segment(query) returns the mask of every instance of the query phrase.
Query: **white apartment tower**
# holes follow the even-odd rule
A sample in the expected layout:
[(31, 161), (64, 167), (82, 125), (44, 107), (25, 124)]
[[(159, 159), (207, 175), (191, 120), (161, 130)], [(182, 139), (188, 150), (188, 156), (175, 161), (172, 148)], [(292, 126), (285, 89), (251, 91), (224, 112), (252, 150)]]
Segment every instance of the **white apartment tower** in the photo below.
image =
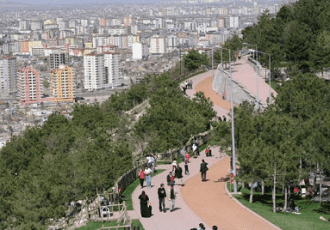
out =
[(88, 90), (89, 91), (97, 90), (98, 89), (102, 89), (103, 81), (105, 78), (104, 58), (103, 55), (91, 54), (89, 55), (85, 55), (84, 58), (84, 88)]
[(153, 54), (163, 54), (165, 51), (165, 38), (157, 35), (151, 38), (150, 47), (150, 53)]
[(239, 28), (239, 17), (237, 16), (231, 16), (230, 19), (230, 28)]
[(17, 91), (17, 77), (16, 62), (16, 58), (12, 57), (3, 57), (1, 58), (0, 59), (0, 92), (13, 92)]
[(99, 89), (110, 88), (121, 84), (122, 75), (121, 74), (121, 61), (120, 54), (115, 52), (109, 52), (101, 54), (90, 54), (84, 56), (84, 73), (85, 79), (84, 84), (84, 88), (91, 91)]

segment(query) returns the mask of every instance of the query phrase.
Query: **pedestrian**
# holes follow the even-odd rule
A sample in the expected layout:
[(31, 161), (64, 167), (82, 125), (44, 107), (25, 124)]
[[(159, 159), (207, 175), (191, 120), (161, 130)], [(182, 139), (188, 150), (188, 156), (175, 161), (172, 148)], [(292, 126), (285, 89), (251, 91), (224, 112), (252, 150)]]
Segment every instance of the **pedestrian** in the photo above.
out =
[(200, 223), (199, 225), (199, 229), (197, 230), (205, 230), (205, 227), (203, 223)]
[(182, 83), (181, 86), (184, 93), (185, 96), (186, 94), (186, 87), (185, 83)]
[(218, 118), (220, 123), (222, 120), (220, 115)]
[(218, 227), (214, 225), (212, 228), (212, 230), (218, 230)]
[(167, 176), (167, 185), (170, 186), (171, 180), (171, 174), (172, 176), (171, 170)]
[(151, 188), (151, 177), (152, 171), (147, 165), (146, 167), (145, 172), (147, 187), (150, 188)]
[(141, 190), (143, 187), (143, 185), (145, 177), (145, 172), (143, 166), (140, 170), (139, 176), (140, 180)]
[(180, 166), (179, 164), (175, 172), (175, 177), (179, 179), (180, 181), (181, 187), (183, 183), (182, 182), (183, 175), (182, 174), (182, 168)]
[(224, 116), (223, 116), (223, 121), (227, 122), (226, 121), (226, 117)]
[(140, 201), (140, 208), (141, 216), (144, 217), (150, 217), (151, 215), (150, 211), (149, 210), (148, 204), (149, 198), (146, 194), (145, 191), (142, 191), (142, 193), (139, 197)]
[(175, 190), (173, 185), (170, 186), (169, 194), (170, 194), (168, 198), (170, 202), (170, 210), (171, 212), (174, 211), (175, 205), (175, 201), (177, 193)]
[(186, 156), (186, 162), (189, 163), (190, 163), (190, 155), (187, 151), (185, 158)]
[(172, 163), (172, 172), (176, 172), (175, 171), (177, 167), (177, 163), (175, 159)]
[(155, 169), (155, 158), (152, 156), (154, 155), (150, 155), (150, 159), (151, 169), (153, 173)]
[(185, 175), (189, 175), (189, 171), (187, 161), (185, 164)]
[(202, 181), (206, 181), (206, 172), (208, 169), (207, 164), (209, 164), (205, 162), (203, 158), (202, 161), (202, 162), (200, 166), (200, 170), (202, 179)]
[(192, 147), (194, 154), (194, 158), (197, 158), (196, 149), (197, 151), (197, 146), (194, 142)]
[(180, 154), (183, 162), (187, 161), (186, 160), (186, 156), (185, 158), (186, 149), (185, 146), (180, 150)]
[(159, 206), (159, 211), (162, 212), (163, 210), (163, 212), (167, 211), (165, 209), (165, 202), (166, 192), (164, 186), (164, 184), (162, 183), (159, 188), (158, 190)]
[(154, 215), (152, 213), (152, 206), (150, 201), (148, 204), (148, 208), (150, 216)]

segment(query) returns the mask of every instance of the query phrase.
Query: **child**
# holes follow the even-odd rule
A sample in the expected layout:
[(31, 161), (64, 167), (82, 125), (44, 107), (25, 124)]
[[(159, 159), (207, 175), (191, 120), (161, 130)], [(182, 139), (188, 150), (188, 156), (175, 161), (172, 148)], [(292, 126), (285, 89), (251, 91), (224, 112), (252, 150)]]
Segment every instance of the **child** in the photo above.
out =
[(185, 175), (189, 175), (189, 171), (187, 161), (185, 164)]

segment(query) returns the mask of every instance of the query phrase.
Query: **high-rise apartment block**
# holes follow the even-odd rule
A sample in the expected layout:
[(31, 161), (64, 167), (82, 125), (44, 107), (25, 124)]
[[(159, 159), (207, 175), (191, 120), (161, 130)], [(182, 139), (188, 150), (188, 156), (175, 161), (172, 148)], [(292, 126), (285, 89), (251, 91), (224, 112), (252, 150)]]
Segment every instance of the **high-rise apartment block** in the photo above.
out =
[(41, 95), (40, 76), (40, 72), (35, 70), (31, 67), (23, 67), (18, 70), (18, 94), (19, 100), (22, 105), (37, 103), (38, 103), (42, 102)]
[(229, 18), (230, 22), (230, 28), (239, 28), (239, 17), (237, 16), (232, 16)]
[(0, 91), (9, 93), (10, 92), (16, 92), (17, 90), (17, 75), (16, 62), (16, 58), (12, 57), (3, 57), (1, 58), (0, 59)]
[(71, 67), (60, 65), (61, 66), (57, 69), (51, 70), (50, 89), (50, 94), (51, 96), (50, 101), (59, 102), (64, 102), (62, 101), (68, 102), (72, 101), (73, 102), (75, 101), (75, 97), (74, 76), (74, 69)]
[(103, 84), (102, 83), (105, 78), (104, 59), (103, 55), (99, 54), (100, 55), (93, 54), (89, 54), (91, 55), (85, 55), (84, 58), (84, 88), (90, 91), (96, 90), (97, 89), (101, 89)]
[(69, 57), (68, 53), (51, 53), (49, 56), (49, 61), (50, 69), (58, 69), (60, 65), (67, 65), (69, 61)]
[(165, 52), (165, 41), (164, 37), (158, 36), (156, 35), (151, 38), (150, 47), (150, 52), (153, 54), (161, 54)]
[(109, 53), (97, 54), (90, 54), (84, 56), (84, 71), (85, 75), (84, 88), (90, 91), (101, 89), (109, 88), (120, 84), (121, 76), (121, 59), (119, 53), (113, 52), (107, 52)]

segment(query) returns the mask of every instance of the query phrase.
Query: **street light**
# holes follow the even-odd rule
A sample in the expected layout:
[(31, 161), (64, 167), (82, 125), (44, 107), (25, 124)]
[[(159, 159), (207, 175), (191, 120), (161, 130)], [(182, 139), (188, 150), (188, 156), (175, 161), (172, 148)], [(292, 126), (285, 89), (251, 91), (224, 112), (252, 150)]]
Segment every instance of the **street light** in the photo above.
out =
[[(257, 101), (256, 108), (258, 109), (260, 108), (259, 93), (259, 89), (258, 91), (259, 85), (258, 81), (259, 75), (259, 68), (257, 63)], [(258, 57), (257, 53), (258, 55), (257, 45), (255, 45), (247, 43), (243, 43), (243, 45), (248, 45), (257, 47), (256, 48), (255, 52), (256, 54), (256, 59), (255, 59), (258, 63)]]
[[(233, 80), (232, 76), (231, 59), (231, 54), (230, 49), (224, 48), (221, 47), (221, 58), (222, 56), (222, 49), (225, 49), (229, 51), (229, 63), (230, 69), (231, 87), (230, 85), (231, 93), (231, 113), (232, 131), (232, 161), (233, 173), (235, 177), (236, 175), (236, 159), (235, 142), (234, 124), (234, 118), (233, 101)], [(234, 194), (237, 194), (237, 184), (235, 179), (234, 182)]]
[(271, 104), (271, 55), (267, 53), (261, 51), (257, 51), (260, 53), (265, 54), (269, 56), (269, 104)]

